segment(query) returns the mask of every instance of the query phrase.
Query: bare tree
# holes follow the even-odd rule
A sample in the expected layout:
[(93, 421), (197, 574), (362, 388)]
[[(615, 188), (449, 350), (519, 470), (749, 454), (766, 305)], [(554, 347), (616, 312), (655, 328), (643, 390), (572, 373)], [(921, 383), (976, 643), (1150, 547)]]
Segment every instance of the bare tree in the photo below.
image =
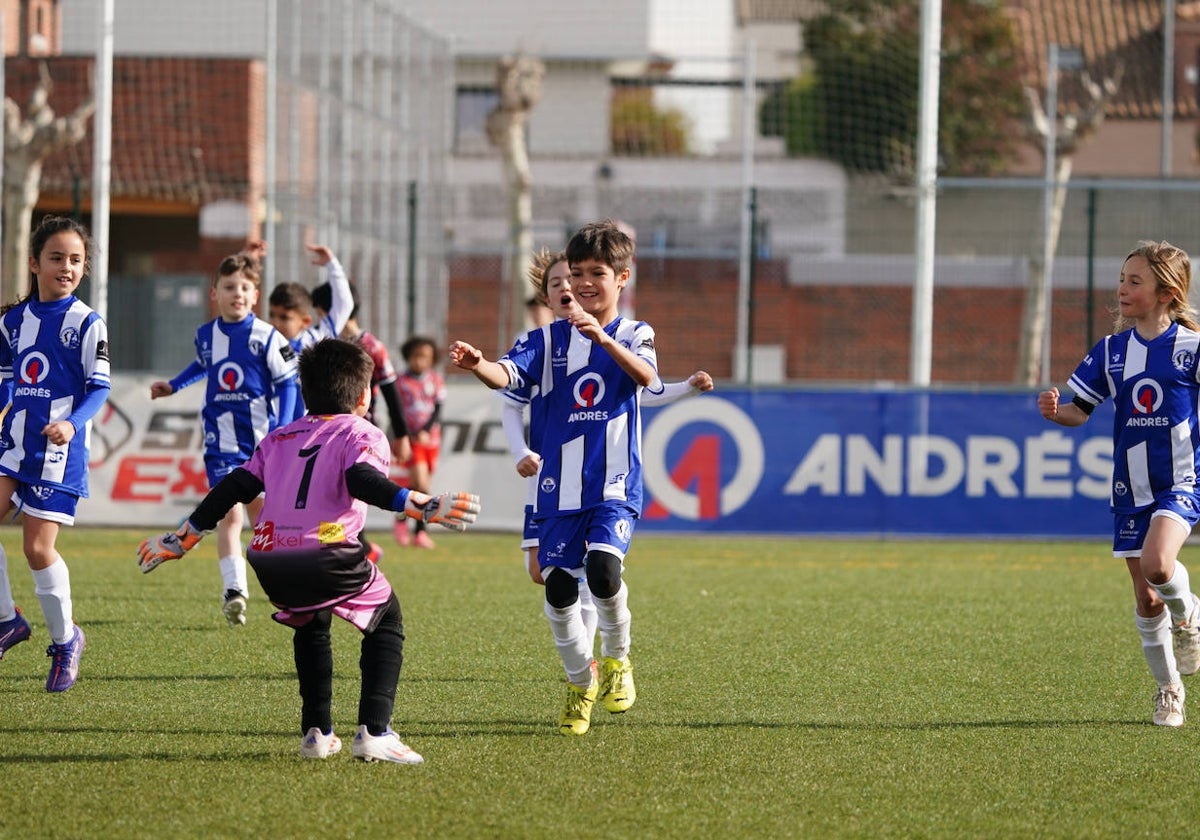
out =
[(524, 302), (528, 295), (526, 270), (533, 253), (532, 230), (532, 176), (529, 161), (526, 132), (531, 113), (541, 99), (545, 69), (541, 59), (520, 55), (502, 59), (497, 65), (497, 84), (499, 103), (489, 114), (486, 127), (489, 141), (502, 152), (509, 202), (510, 237), (504, 277), (509, 292), (507, 317), (499, 319), (506, 332), (499, 337), (499, 345), (505, 348), (512, 337), (525, 331), (525, 311)]
[(23, 293), (28, 276), (28, 244), (31, 231), (31, 217), (40, 195), (40, 181), (44, 159), (56, 150), (82, 141), (86, 135), (87, 123), (96, 107), (94, 89), (89, 82), (89, 95), (70, 115), (57, 117), (48, 100), (53, 86), (47, 64), (43, 61), (39, 66), (39, 81), (31, 95), (23, 118), (18, 105), (9, 97), (4, 100), (5, 123), (2, 209), (3, 215), (2, 244), (3, 268), (0, 272), (0, 302), (10, 302)]
[[(1056, 121), (1054, 185), (1048, 231), (1044, 231), (1050, 253), (1054, 253), (1057, 247), (1074, 155), (1085, 141), (1096, 133), (1103, 121), (1107, 104), (1118, 89), (1124, 68), (1118, 64), (1112, 76), (1097, 82), (1086, 72), (1081, 73), (1080, 81), (1084, 94), (1083, 104), (1077, 113), (1068, 113)], [(1040, 379), (1043, 348), (1049, 348), (1046, 333), (1049, 321), (1045, 294), (1048, 281), (1043, 256), (1030, 259), (1030, 279), (1023, 311), (1016, 382), (1026, 386), (1035, 386)], [(1028, 86), (1025, 90), (1029, 106), (1030, 134), (1043, 151), (1052, 129), (1037, 92)]]

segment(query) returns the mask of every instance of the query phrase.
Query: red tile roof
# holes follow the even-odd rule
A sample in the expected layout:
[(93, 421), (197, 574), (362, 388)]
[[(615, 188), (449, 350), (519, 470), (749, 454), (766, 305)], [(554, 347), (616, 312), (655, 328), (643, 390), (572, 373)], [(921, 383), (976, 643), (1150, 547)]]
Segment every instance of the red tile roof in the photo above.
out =
[[(246, 199), (251, 183), (252, 140), (261, 140), (260, 96), (253, 90), (254, 67), (244, 59), (117, 57), (113, 69), (112, 156), (111, 190), (113, 197), (196, 205), (223, 198)], [(93, 142), (90, 119), (88, 136), (81, 143), (54, 153), (44, 161), (42, 193), (70, 194), (78, 188), (88, 193), (92, 175)], [(47, 59), (53, 84), (49, 101), (57, 116), (66, 116), (86, 97), (93, 57), (60, 56)], [(11, 57), (6, 60), (6, 94), (24, 111), (38, 77), (37, 59)]]
[[(1048, 46), (1052, 43), (1079, 48), (1091, 77), (1097, 80), (1111, 76), (1119, 64), (1125, 69), (1120, 84), (1108, 107), (1108, 116), (1116, 118), (1158, 119), (1161, 115), (1163, 45), (1162, 36), (1164, 0), (1009, 0), (1008, 9), (1014, 23), (1018, 41), (1023, 47), (1023, 76), (1040, 92), (1046, 88)], [(1185, 117), (1197, 115), (1195, 90), (1177, 81), (1175, 87), (1175, 115)], [(1080, 96), (1080, 86), (1072, 73), (1064, 73), (1060, 78), (1061, 100), (1066, 108)], [(1178, 3), (1177, 21), (1197, 15), (1198, 3)]]

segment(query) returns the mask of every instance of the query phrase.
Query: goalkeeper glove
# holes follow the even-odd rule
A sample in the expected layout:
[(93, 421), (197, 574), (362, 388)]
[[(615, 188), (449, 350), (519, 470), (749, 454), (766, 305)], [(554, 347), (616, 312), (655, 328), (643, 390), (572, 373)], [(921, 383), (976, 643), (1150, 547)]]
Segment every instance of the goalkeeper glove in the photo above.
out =
[(199, 531), (186, 519), (175, 532), (167, 532), (157, 537), (144, 540), (138, 548), (139, 567), (143, 573), (148, 573), (167, 560), (177, 559), (197, 545), (206, 532)]
[(427, 523), (437, 523), (450, 530), (464, 531), (468, 525), (474, 522), (480, 509), (479, 499), (477, 495), (464, 492), (451, 492), (432, 497), (424, 504), (415, 503), (411, 494), (406, 502), (405, 512), (408, 517), (420, 519)]

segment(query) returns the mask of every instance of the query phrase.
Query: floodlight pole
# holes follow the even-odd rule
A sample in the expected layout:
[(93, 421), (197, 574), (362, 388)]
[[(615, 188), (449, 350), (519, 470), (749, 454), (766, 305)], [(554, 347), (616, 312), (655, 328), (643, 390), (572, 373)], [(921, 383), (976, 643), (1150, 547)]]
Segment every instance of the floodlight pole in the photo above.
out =
[(915, 257), (911, 322), (910, 379), (913, 386), (926, 387), (931, 383), (932, 325), (936, 221), (937, 138), (942, 0), (922, 0), (917, 158)]
[(1048, 48), (1047, 73), (1046, 117), (1047, 126), (1044, 155), (1043, 225), (1042, 294), (1043, 323), (1040, 366), (1040, 381), (1047, 385), (1050, 381), (1050, 368), (1052, 312), (1052, 272), (1054, 253), (1054, 243), (1051, 237), (1051, 230), (1056, 179), (1057, 102), (1058, 92), (1059, 45), (1051, 42)]
[(1163, 35), (1163, 73), (1162, 91), (1163, 113), (1161, 131), (1160, 173), (1163, 178), (1170, 177), (1172, 171), (1173, 125), (1175, 94), (1174, 87), (1175, 65), (1175, 0), (1165, 0)]
[(750, 384), (752, 376), (751, 358), (753, 349), (750, 343), (750, 312), (752, 304), (750, 289), (754, 241), (751, 205), (754, 182), (754, 154), (757, 131), (755, 121), (756, 106), (755, 83), (755, 40), (747, 39), (744, 45), (743, 71), (742, 186), (738, 279), (736, 309), (736, 346), (740, 354), (735, 351), (735, 380), (743, 384)]
[(101, 4), (96, 57), (96, 107), (93, 126), (93, 170), (91, 232), (96, 252), (93, 256), (91, 271), (92, 288), (91, 297), (92, 307), (102, 319), (107, 319), (108, 275), (108, 257), (112, 146), (111, 138), (112, 122), (114, 0), (104, 0)]
[[(265, 112), (266, 124), (265, 128), (264, 169), (265, 188), (263, 202), (263, 214), (260, 238), (273, 246), (277, 244), (275, 240), (275, 227), (278, 199), (277, 172), (278, 112), (278, 13), (277, 0), (267, 0), (265, 11), (266, 42), (265, 47)], [(264, 286), (269, 289), (275, 286), (275, 269), (278, 259), (267, 259), (263, 268), (265, 275), (263, 279)]]

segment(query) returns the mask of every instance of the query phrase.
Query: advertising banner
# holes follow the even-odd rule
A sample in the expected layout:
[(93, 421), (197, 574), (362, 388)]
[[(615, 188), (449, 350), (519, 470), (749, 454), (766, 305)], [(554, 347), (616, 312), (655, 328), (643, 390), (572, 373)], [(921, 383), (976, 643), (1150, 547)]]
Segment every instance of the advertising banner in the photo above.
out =
[[(648, 502), (639, 531), (793, 534), (1106, 537), (1112, 533), (1108, 502), (1112, 444), (1112, 409), (1103, 406), (1084, 427), (1066, 430), (1039, 417), (1034, 394), (887, 390), (757, 390), (725, 388), (644, 412), (643, 451)], [(206, 492), (198, 411), (204, 390), (197, 385), (165, 399), (149, 400), (150, 377), (117, 376), (109, 402), (96, 421), (92, 443), (91, 498), (80, 506), (80, 525), (168, 526), (176, 524)], [(443, 445), (433, 490), (472, 490), (483, 498), (479, 529), (516, 531), (520, 526), (526, 488), (505, 445), (498, 397), (475, 382), (451, 384), (443, 414)], [(373, 528), (386, 526), (389, 514), (376, 511), (369, 522)], [(392, 475), (403, 483), (402, 469)]]

